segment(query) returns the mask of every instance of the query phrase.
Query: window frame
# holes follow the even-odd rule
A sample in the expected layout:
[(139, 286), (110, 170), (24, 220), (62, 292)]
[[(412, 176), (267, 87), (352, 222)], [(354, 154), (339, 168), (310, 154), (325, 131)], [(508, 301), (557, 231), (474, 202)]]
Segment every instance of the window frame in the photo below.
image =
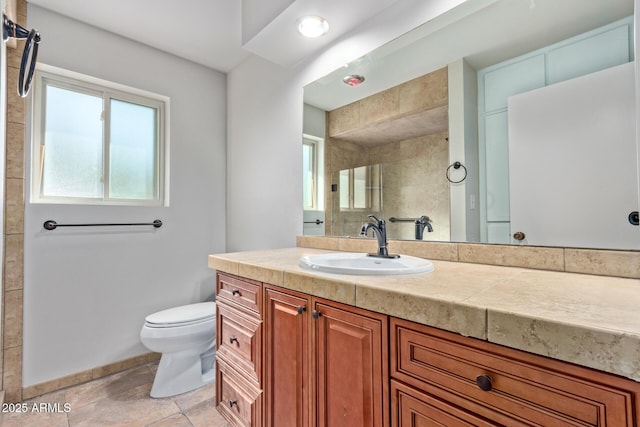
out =
[[(344, 206), (340, 202), (340, 212), (361, 212), (370, 211), (373, 207), (373, 197), (372, 193), (373, 189), (373, 172), (371, 169), (373, 165), (366, 165), (342, 170), (339, 172), (347, 171), (346, 177), (347, 181), (347, 195), (349, 206)], [(363, 190), (364, 188), (365, 206), (363, 207), (355, 207), (355, 200), (356, 184), (355, 173), (355, 169), (366, 168), (365, 171), (366, 175)]]
[[(318, 165), (319, 161), (319, 146), (323, 141), (323, 139), (318, 137), (307, 134), (303, 134), (303, 146), (306, 145), (312, 147), (312, 159), (311, 163), (312, 171), (312, 188), (311, 190), (312, 206), (303, 206), (303, 210), (317, 210), (319, 205), (319, 169)], [(303, 196), (303, 202), (304, 200), (304, 194)]]
[[(169, 97), (44, 64), (38, 62), (34, 76), (34, 85), (31, 97), (31, 169), (30, 174), (31, 182), (30, 203), (39, 204), (111, 205), (132, 206), (169, 206), (169, 119), (170, 101)], [(103, 198), (56, 196), (47, 196), (42, 194), (42, 187), (44, 160), (41, 149), (44, 145), (45, 126), (46, 86), (50, 86), (99, 97), (103, 100), (102, 158), (103, 178)], [(157, 136), (155, 173), (156, 197), (152, 199), (109, 198), (110, 136), (110, 100), (116, 100), (156, 109), (156, 131)]]

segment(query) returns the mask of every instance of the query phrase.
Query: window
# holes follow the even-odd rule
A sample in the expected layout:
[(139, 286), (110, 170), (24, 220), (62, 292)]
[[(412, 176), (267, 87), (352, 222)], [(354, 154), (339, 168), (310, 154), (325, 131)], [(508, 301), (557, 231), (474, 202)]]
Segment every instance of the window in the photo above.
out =
[(165, 165), (168, 142), (167, 130), (169, 100), (165, 97), (63, 70), (38, 64), (33, 95), (34, 107), (32, 126), (33, 147), (32, 154), (32, 202), (51, 203), (151, 205), (168, 205), (165, 177), (169, 174)]
[(342, 210), (363, 209), (370, 207), (368, 193), (370, 188), (369, 179), (369, 167), (364, 166), (355, 168), (342, 170), (340, 172), (340, 206)]
[(315, 210), (319, 209), (319, 178), (318, 174), (319, 154), (319, 145), (322, 141), (322, 139), (307, 135), (303, 135), (303, 210)]
[(340, 202), (340, 210), (344, 211), (351, 210), (358, 210), (378, 208), (379, 204), (380, 192), (379, 184), (380, 178), (380, 165), (371, 165), (348, 169), (341, 170), (339, 176)]

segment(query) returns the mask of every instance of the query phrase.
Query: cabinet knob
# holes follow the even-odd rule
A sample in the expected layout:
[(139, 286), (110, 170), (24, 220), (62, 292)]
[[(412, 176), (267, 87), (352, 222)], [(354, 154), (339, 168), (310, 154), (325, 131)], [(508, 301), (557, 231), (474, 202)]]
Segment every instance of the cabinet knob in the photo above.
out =
[(321, 315), (321, 312), (316, 310), (315, 309), (312, 313), (312, 318), (316, 320), (318, 320)]
[(231, 337), (229, 340), (230, 344), (238, 343), (238, 341), (237, 337)]
[(232, 295), (235, 296), (240, 296), (241, 294), (239, 290), (235, 289), (233, 290), (232, 291)]
[(298, 315), (302, 315), (306, 310), (306, 307), (304, 306), (299, 306), (298, 305), (297, 310)]
[(237, 400), (229, 400), (229, 405), (232, 409), (234, 407), (232, 406), (237, 406)]
[(516, 240), (521, 241), (525, 239), (525, 237), (526, 237), (524, 232), (516, 232), (513, 234), (513, 238)]
[(479, 375), (476, 379), (476, 383), (481, 390), (486, 391), (490, 391), (492, 388), (492, 380), (490, 376), (485, 374), (483, 375)]

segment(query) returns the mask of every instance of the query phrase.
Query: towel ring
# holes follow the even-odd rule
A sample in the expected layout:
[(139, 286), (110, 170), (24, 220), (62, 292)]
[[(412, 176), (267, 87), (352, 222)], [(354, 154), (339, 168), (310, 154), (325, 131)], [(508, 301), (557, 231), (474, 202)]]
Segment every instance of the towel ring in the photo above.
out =
[[(448, 166), (445, 176), (450, 183), (460, 183), (466, 179), (467, 175), (467, 170), (465, 166), (461, 163), (457, 161)], [(461, 179), (457, 181), (453, 181), (450, 176), (451, 170), (452, 168), (458, 170), (456, 169), (462, 168), (464, 171), (464, 175)]]
[(36, 65), (38, 50), (38, 46), (41, 41), (41, 37), (37, 30), (33, 29), (29, 31), (11, 20), (3, 13), (2, 30), (2, 37), (4, 42), (11, 38), (22, 40), (26, 40), (21, 60), (18, 81), (18, 93), (20, 97), (26, 97), (31, 85)]
[(21, 63), (19, 71), (18, 86), (18, 93), (20, 97), (26, 97), (30, 89), (36, 65), (38, 50), (38, 46), (40, 42), (41, 38), (39, 34), (36, 30), (32, 29), (27, 37), (21, 60)]

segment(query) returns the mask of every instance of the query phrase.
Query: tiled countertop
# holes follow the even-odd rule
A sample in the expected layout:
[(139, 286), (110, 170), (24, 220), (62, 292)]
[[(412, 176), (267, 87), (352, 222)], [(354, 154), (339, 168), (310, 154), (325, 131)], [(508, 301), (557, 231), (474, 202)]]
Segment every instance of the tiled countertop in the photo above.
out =
[(214, 269), (443, 329), (507, 346), (609, 372), (640, 381), (640, 280), (445, 261), (434, 261), (434, 272), (414, 275), (375, 276), (338, 275), (307, 270), (297, 266), (301, 256), (331, 251), (299, 247), (294, 248), (209, 255), (209, 267)]

